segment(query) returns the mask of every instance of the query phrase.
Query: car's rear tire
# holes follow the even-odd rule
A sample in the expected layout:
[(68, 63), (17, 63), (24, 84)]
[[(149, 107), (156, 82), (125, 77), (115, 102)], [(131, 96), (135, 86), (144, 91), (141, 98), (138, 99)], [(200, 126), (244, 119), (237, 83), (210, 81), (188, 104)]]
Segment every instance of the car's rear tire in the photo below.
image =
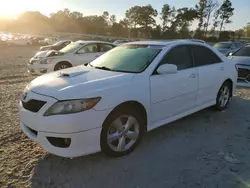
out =
[(57, 70), (66, 69), (72, 67), (72, 65), (68, 62), (61, 62), (57, 64), (56, 65), (54, 69), (54, 71), (59, 71)]
[(136, 109), (127, 108), (123, 107), (116, 110), (109, 115), (105, 121), (102, 129), (101, 136), (101, 141), (100, 145), (102, 150), (106, 155), (114, 157), (120, 157), (128, 154), (132, 152), (136, 147), (139, 143), (142, 138), (144, 131), (145, 133), (144, 125), (144, 119)]
[(216, 109), (221, 111), (222, 110), (223, 110), (228, 107), (229, 104), (232, 96), (232, 85), (229, 81), (225, 81), (227, 82), (224, 82), (219, 91), (217, 95), (216, 102), (216, 106), (215, 104)]

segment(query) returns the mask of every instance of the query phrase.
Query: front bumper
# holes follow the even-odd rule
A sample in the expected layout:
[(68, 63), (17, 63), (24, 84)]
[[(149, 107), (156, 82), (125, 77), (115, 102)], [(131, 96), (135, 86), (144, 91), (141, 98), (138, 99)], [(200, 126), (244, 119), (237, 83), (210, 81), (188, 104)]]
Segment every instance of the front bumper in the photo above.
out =
[(250, 84), (250, 66), (244, 65), (239, 65), (238, 63), (237, 67), (238, 71), (238, 81), (237, 85), (240, 86), (248, 86), (249, 88)]
[[(35, 100), (46, 101), (46, 104), (43, 105), (38, 112), (33, 112), (27, 109), (26, 110), (21, 101), (19, 102), (20, 122), (20, 126), (23, 132), (31, 139), (41, 145), (44, 149), (50, 153), (64, 157), (76, 157), (86, 155), (100, 151), (100, 140), (101, 128), (104, 121), (112, 109), (99, 111), (94, 110), (90, 110), (78, 113), (72, 114), (63, 115), (43, 116), (47, 109), (58, 101), (54, 98), (42, 95), (29, 91), (25, 101)], [(49, 141), (50, 137), (58, 139), (70, 139), (70, 145), (67, 147), (61, 147), (56, 145)]]
[(54, 71), (54, 65), (52, 64), (40, 64), (40, 61), (39, 61), (37, 62), (36, 62), (33, 64), (28, 63), (27, 67), (28, 69), (28, 73), (36, 75), (40, 75), (50, 72)]
[[(90, 154), (95, 153), (101, 150), (100, 145), (100, 140), (101, 128), (96, 128), (91, 130), (80, 132), (68, 134), (63, 134), (44, 132), (38, 131), (36, 135), (31, 129), (21, 122), (20, 126), (23, 132), (31, 139), (36, 142), (41, 146), (48, 152), (62, 157), (68, 157), (70, 158), (77, 157)], [(71, 140), (69, 147), (66, 148), (57, 146), (50, 141), (49, 140), (50, 137), (55, 138), (59, 138), (61, 139), (66, 138)]]

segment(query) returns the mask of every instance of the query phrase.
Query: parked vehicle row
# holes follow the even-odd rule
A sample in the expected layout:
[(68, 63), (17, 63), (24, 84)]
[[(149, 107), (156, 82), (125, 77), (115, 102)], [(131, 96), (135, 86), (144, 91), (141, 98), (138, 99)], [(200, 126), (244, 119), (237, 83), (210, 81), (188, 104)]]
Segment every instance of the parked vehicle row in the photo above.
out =
[(38, 52), (35, 56), (31, 58), (28, 64), (28, 72), (39, 75), (42, 74), (67, 68), (71, 67), (85, 64), (85, 65), (89, 63), (106, 52), (110, 50), (115, 47), (115, 45), (111, 43), (99, 41), (76, 41), (78, 42), (73, 42), (68, 45), (60, 50), (58, 51), (54, 50), (42, 51)]
[[(28, 67), (40, 73), (41, 69), (46, 69), (46, 72), (54, 70), (58, 62), (72, 59), (72, 65), (80, 65), (80, 66), (70, 68), (46, 74), (37, 78), (27, 85), (19, 102), (20, 118), (20, 125), (23, 132), (31, 139), (39, 144), (48, 152), (65, 157), (76, 157), (102, 151), (109, 156), (125, 156), (134, 150), (146, 132), (176, 120), (210, 106), (214, 106), (219, 110), (226, 109), (235, 91), (237, 78), (237, 71), (234, 60), (229, 59), (214, 48), (204, 43), (187, 40), (166, 42), (144, 41), (128, 43), (116, 47), (110, 43), (87, 41), (80, 41), (70, 44), (61, 50), (48, 52), (42, 60), (34, 60)], [(81, 64), (88, 63), (87, 67)]]
[(225, 41), (227, 42), (220, 42), (215, 44), (214, 47), (219, 51), (226, 56), (230, 53), (232, 52), (232, 53), (236, 51), (242, 47), (244, 46), (244, 44), (239, 42)]

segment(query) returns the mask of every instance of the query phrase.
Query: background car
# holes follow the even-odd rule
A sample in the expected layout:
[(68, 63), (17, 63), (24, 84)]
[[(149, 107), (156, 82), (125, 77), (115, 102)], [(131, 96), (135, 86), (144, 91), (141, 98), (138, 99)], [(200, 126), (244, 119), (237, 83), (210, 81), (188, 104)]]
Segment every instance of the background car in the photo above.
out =
[(234, 53), (230, 53), (229, 56), (229, 58), (236, 61), (238, 63), (236, 64), (238, 71), (238, 85), (245, 86), (250, 86), (250, 45), (248, 45), (243, 47)]
[(60, 50), (72, 42), (71, 40), (62, 40), (60, 41), (59, 41), (55, 43), (52, 45), (42, 46), (40, 47), (40, 51), (53, 50), (58, 50), (56, 51)]
[(68, 45), (62, 49), (58, 51), (53, 50), (49, 51), (44, 51), (38, 52), (35, 56), (31, 58), (28, 64), (28, 72), (32, 74), (42, 74), (67, 68), (84, 64), (86, 65), (95, 59), (116, 46), (117, 45), (115, 45), (111, 43), (100, 41), (76, 41), (78, 42), (73, 42)]
[(243, 44), (239, 42), (225, 41), (227, 42), (222, 42), (216, 43), (213, 47), (215, 48), (223, 54), (227, 56), (228, 54), (232, 52), (232, 53), (236, 51), (243, 46)]
[(130, 42), (129, 40), (117, 40), (114, 42), (112, 43), (118, 46), (122, 44), (124, 44)]

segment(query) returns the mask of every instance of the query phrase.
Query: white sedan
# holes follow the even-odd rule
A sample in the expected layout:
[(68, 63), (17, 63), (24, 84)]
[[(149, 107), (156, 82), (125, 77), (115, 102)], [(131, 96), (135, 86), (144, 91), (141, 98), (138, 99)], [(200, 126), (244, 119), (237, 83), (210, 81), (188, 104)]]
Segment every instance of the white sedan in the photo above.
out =
[(123, 156), (133, 151), (143, 137), (144, 133), (198, 111), (214, 105), (218, 110), (226, 109), (235, 91), (237, 78), (237, 72), (234, 61), (228, 59), (210, 46), (197, 42), (186, 41), (156, 42), (143, 41), (125, 44), (115, 48), (93, 61), (87, 66), (80, 66), (40, 76), (27, 85), (19, 103), (20, 113), (20, 126), (25, 134), (44, 148), (48, 152), (65, 157), (77, 157), (101, 151), (110, 156)]
[(116, 46), (114, 44), (100, 41), (78, 41), (72, 43), (68, 45), (64, 48), (58, 51), (55, 50), (45, 51), (38, 52), (34, 57), (32, 57), (28, 63), (28, 72), (32, 74), (40, 75), (46, 73), (58, 70), (89, 63), (106, 52), (115, 47)]

